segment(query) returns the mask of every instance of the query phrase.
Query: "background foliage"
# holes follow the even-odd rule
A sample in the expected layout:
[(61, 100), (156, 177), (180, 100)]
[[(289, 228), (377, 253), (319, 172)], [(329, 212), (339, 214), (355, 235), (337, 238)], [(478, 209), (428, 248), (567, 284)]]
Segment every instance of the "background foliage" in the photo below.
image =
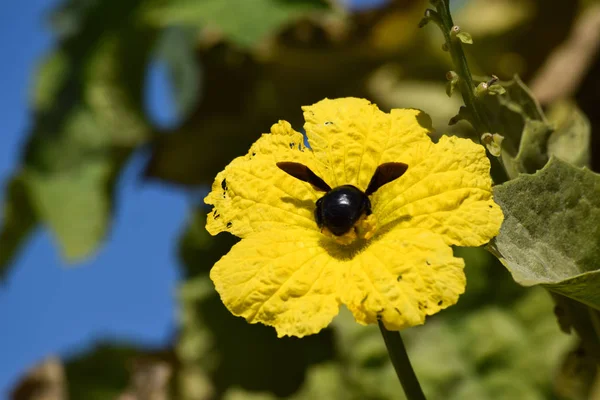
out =
[[(125, 163), (136, 151), (150, 154), (142, 179), (147, 184), (162, 183), (202, 193), (220, 170), (279, 119), (289, 120), (298, 130), (302, 123), (300, 106), (328, 97), (354, 96), (369, 98), (386, 110), (393, 107), (419, 107), (431, 114), (437, 132), (476, 137), (474, 130), (464, 121), (448, 126), (462, 103), (458, 95), (446, 96), (444, 76), (452, 67), (450, 57), (441, 49), (442, 37), (436, 29), (418, 29), (418, 22), (429, 3), (425, 0), (394, 0), (367, 11), (359, 1), (282, 0), (67, 0), (52, 16), (52, 28), (59, 41), (54, 51), (39, 63), (31, 105), (33, 120), (16, 174), (5, 186), (0, 246), (0, 272), (4, 274), (33, 229), (40, 225), (54, 233), (65, 259), (73, 263), (92, 256), (109, 234), (114, 210), (114, 187)], [(559, 313), (581, 306), (565, 300), (555, 317), (553, 300), (541, 287), (523, 288), (514, 283), (548, 285), (570, 297), (567, 279), (597, 280), (599, 243), (588, 242), (598, 229), (598, 175), (573, 167), (587, 165), (598, 171), (600, 164), (594, 153), (600, 117), (597, 107), (600, 82), (599, 56), (586, 61), (579, 74), (551, 74), (552, 61), (591, 15), (600, 15), (597, 2), (554, 0), (473, 0), (453, 2), (455, 21), (475, 39), (467, 50), (471, 67), (477, 75), (495, 74), (507, 82), (517, 73), (541, 100), (545, 113), (518, 79), (506, 85), (507, 95), (490, 98), (487, 105), (506, 141), (504, 155), (511, 177), (542, 168), (553, 154), (557, 158), (536, 175), (547, 180), (516, 180), (497, 189), (499, 202), (523, 217), (493, 244), (512, 274), (485, 249), (455, 249), (467, 261), (468, 289), (457, 305), (429, 319), (426, 325), (408, 330), (405, 335), (415, 368), (429, 399), (583, 399), (595, 395), (596, 361), (575, 336), (565, 334), (570, 325)], [(195, 204), (180, 240), (179, 253), (183, 278), (179, 292), (180, 328), (170, 348), (151, 353), (138, 346), (108, 343), (74, 359), (49, 361), (15, 387), (14, 397), (26, 399), (45, 390), (75, 399), (145, 398), (212, 399), (395, 399), (403, 396), (376, 327), (360, 327), (344, 312), (323, 333), (303, 339), (277, 339), (274, 330), (233, 317), (222, 305), (207, 275), (212, 265), (236, 240), (230, 236), (210, 237), (204, 229), (205, 205), (187, 190), (180, 191)], [(168, 66), (180, 124), (167, 132), (152, 124), (143, 109), (146, 70), (151, 57), (160, 57)], [(557, 279), (533, 268), (540, 263), (534, 246), (548, 247), (548, 261), (572, 268)], [(584, 182), (590, 192), (565, 191), (551, 208), (557, 178)], [(527, 219), (534, 203), (548, 225), (530, 235), (514, 236), (520, 225), (541, 227), (539, 220)], [(575, 298), (599, 309), (596, 286), (587, 286), (586, 294), (578, 290)], [(560, 247), (564, 239), (551, 233), (567, 235), (578, 229), (586, 233), (574, 247)], [(578, 80), (560, 93), (547, 93), (564, 79)], [(551, 211), (572, 209), (577, 218)], [(576, 207), (587, 207), (587, 215)]]

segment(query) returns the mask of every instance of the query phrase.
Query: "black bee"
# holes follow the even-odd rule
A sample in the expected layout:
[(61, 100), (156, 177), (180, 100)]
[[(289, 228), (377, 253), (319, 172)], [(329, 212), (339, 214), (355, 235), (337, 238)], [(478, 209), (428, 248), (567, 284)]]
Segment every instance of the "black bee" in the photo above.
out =
[(332, 188), (311, 170), (303, 164), (292, 162), (278, 162), (277, 166), (286, 173), (300, 180), (311, 184), (315, 190), (325, 192), (324, 196), (317, 200), (315, 211), (315, 219), (319, 228), (327, 228), (334, 235), (341, 236), (350, 231), (361, 217), (372, 213), (369, 197), (382, 186), (400, 177), (406, 172), (408, 165), (398, 162), (392, 162), (381, 164), (376, 170), (365, 192), (352, 185), (344, 185)]

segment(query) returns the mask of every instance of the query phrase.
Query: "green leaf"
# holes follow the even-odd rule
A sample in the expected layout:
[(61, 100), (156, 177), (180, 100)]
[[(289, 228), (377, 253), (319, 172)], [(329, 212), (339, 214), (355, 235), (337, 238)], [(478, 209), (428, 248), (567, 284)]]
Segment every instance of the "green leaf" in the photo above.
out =
[[(25, 148), (21, 171), (17, 171), (28, 199), (22, 204), (31, 204), (31, 213), (54, 232), (67, 259), (74, 261), (90, 255), (102, 242), (111, 223), (112, 192), (119, 169), (133, 149), (148, 140), (151, 133), (143, 111), (143, 91), (146, 67), (154, 45), (156, 32), (133, 21), (139, 16), (142, 0), (90, 2), (74, 0), (64, 3), (54, 20), (61, 37), (57, 48), (43, 63), (36, 78), (32, 99), (34, 120)], [(26, 236), (23, 231), (4, 226), (0, 242), (0, 248), (8, 247), (15, 248)]]
[(176, 363), (174, 355), (170, 349), (158, 351), (150, 351), (123, 344), (102, 344), (90, 351), (75, 357), (66, 363), (66, 374), (68, 386), (69, 398), (76, 399), (97, 400), (135, 398), (146, 398), (153, 399), (164, 398), (172, 371)]
[(158, 47), (158, 56), (167, 66), (178, 119), (183, 120), (187, 118), (197, 105), (202, 91), (202, 69), (197, 59), (196, 48), (196, 40), (198, 33), (198, 29), (194, 28), (173, 27), (164, 30), (159, 40)]
[(446, 76), (448, 80), (447, 84), (446, 85), (446, 93), (448, 97), (451, 97), (460, 79), (457, 73), (453, 71), (449, 71)]
[(578, 168), (553, 157), (549, 164), (534, 175), (523, 175), (494, 189), (494, 200), (502, 207), (505, 217), (501, 230), (494, 243), (495, 250), (516, 281), (524, 286), (541, 285), (555, 292), (574, 299), (595, 308), (600, 309), (600, 293), (598, 289), (600, 282), (600, 176), (588, 170)]
[(513, 171), (509, 171), (511, 176), (515, 177), (515, 173), (526, 172), (533, 172), (542, 168), (549, 161), (548, 145), (548, 141), (554, 129), (548, 124), (542, 121), (530, 119), (526, 119), (522, 134), (518, 155), (512, 161), (512, 165)]
[(472, 38), (470, 34), (466, 32), (461, 32), (456, 35), (456, 36), (462, 43), (467, 44), (473, 44), (473, 42)]
[[(206, 77), (219, 77), (207, 81), (202, 93), (204, 101), (200, 102), (180, 128), (173, 132), (157, 136), (152, 145), (152, 153), (145, 170), (145, 177), (183, 185), (211, 184), (216, 174), (224, 168), (230, 160), (247, 152), (251, 144), (259, 137), (261, 132), (278, 118), (284, 118), (281, 114), (277, 117), (271, 115), (275, 110), (267, 108), (257, 108), (257, 85), (258, 66), (252, 58), (228, 45), (220, 45), (198, 52), (197, 57), (201, 60), (203, 72)], [(231, 63), (226, 60), (236, 59), (236, 63)], [(206, 151), (206, 149), (218, 149), (218, 151)]]
[(491, 121), (493, 133), (498, 133), (502, 135), (510, 141), (511, 145), (507, 150), (512, 157), (516, 156), (523, 131), (524, 126), (527, 120), (533, 120), (547, 122), (539, 104), (531, 92), (517, 75), (510, 82), (502, 82), (502, 87), (506, 90), (505, 94), (494, 96), (486, 96), (482, 97), (486, 107), (488, 120)]
[(574, 102), (564, 101), (552, 104), (548, 111), (548, 119), (554, 125), (555, 129), (548, 141), (548, 152), (553, 155), (576, 166), (589, 166), (590, 162), (590, 151), (591, 129), (590, 123), (588, 119)]
[(165, 5), (148, 11), (147, 18), (158, 26), (181, 25), (204, 27), (214, 27), (221, 31), (226, 37), (242, 47), (252, 47), (288, 22), (304, 15), (324, 9), (324, 3), (318, 0), (174, 0)]
[(494, 84), (490, 86), (489, 85), (488, 92), (493, 95), (504, 94), (506, 93), (506, 89), (502, 86), (498, 84)]
[(67, 362), (66, 369), (68, 388), (70, 398), (83, 398), (91, 400), (116, 399), (126, 389), (130, 376), (128, 365), (139, 354), (138, 350), (123, 346), (112, 346), (102, 345), (87, 353), (79, 356)]
[(109, 161), (100, 159), (97, 163), (88, 162), (75, 171), (66, 171), (61, 174), (52, 174), (46, 175), (35, 170), (25, 171), (25, 178), (30, 192), (31, 200), (40, 218), (44, 221), (59, 240), (59, 244), (63, 255), (68, 261), (79, 261), (91, 254), (106, 235), (110, 219), (112, 198), (106, 192), (105, 186), (110, 182), (115, 172)]
[(37, 221), (37, 217), (33, 208), (22, 176), (16, 176), (7, 184), (6, 191), (6, 196), (3, 206), (2, 226), (0, 232), (0, 280), (3, 278), (7, 271), (10, 262), (15, 256), (23, 244), (25, 239), (36, 225)]
[(548, 122), (539, 104), (531, 92), (517, 75), (513, 80), (496, 86), (503, 89), (493, 89), (497, 92), (496, 96), (482, 96), (488, 119), (492, 124), (490, 133), (497, 133), (504, 136), (502, 158), (503, 163), (510, 177), (515, 178), (520, 173), (526, 172), (531, 173), (543, 167), (549, 159), (548, 141), (555, 128)]

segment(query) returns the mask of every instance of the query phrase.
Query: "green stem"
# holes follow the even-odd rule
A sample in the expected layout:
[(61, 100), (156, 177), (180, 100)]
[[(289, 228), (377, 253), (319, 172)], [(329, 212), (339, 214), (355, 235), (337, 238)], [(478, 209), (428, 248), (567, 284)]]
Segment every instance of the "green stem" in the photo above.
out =
[(381, 321), (379, 321), (379, 326), (391, 360), (397, 375), (408, 400), (426, 400), (417, 378), (412, 367), (405, 347), (399, 332), (393, 332), (386, 329)]
[(476, 87), (473, 80), (461, 42), (458, 38), (451, 36), (451, 30), (454, 25), (449, 7), (449, 0), (437, 0), (433, 2), (441, 21), (440, 27), (443, 33), (447, 47), (452, 59), (455, 70), (459, 77), (458, 86), (462, 95), (465, 104), (471, 113), (473, 126), (479, 135), (490, 131), (490, 126), (486, 120), (482, 105), (475, 94)]
[[(465, 105), (469, 111), (470, 116), (469, 120), (479, 137), (484, 133), (491, 133), (491, 123), (488, 122), (483, 104), (476, 94), (476, 87), (460, 39), (451, 35), (451, 31), (454, 25), (449, 6), (449, 0), (435, 0), (431, 2), (437, 10), (437, 17), (435, 21), (443, 32), (446, 45), (451, 56), (455, 71), (459, 78), (458, 82), (458, 86), (464, 101)], [(491, 174), (495, 184), (500, 184), (506, 182), (509, 178), (501, 161), (496, 157), (489, 157), (491, 165)]]

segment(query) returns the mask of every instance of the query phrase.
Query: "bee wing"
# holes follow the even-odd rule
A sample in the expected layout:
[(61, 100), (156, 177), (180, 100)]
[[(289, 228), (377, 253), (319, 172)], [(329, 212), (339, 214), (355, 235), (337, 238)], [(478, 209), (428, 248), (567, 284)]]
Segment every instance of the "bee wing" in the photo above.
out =
[(314, 189), (318, 191), (329, 192), (332, 188), (311, 170), (306, 166), (302, 164), (293, 162), (279, 162), (275, 165), (288, 174), (300, 180), (311, 184)]
[(372, 177), (370, 182), (365, 192), (366, 195), (369, 196), (378, 190), (382, 186), (400, 177), (405, 173), (408, 168), (408, 165), (403, 163), (397, 162), (390, 162), (388, 163), (384, 163), (378, 166), (375, 172)]

